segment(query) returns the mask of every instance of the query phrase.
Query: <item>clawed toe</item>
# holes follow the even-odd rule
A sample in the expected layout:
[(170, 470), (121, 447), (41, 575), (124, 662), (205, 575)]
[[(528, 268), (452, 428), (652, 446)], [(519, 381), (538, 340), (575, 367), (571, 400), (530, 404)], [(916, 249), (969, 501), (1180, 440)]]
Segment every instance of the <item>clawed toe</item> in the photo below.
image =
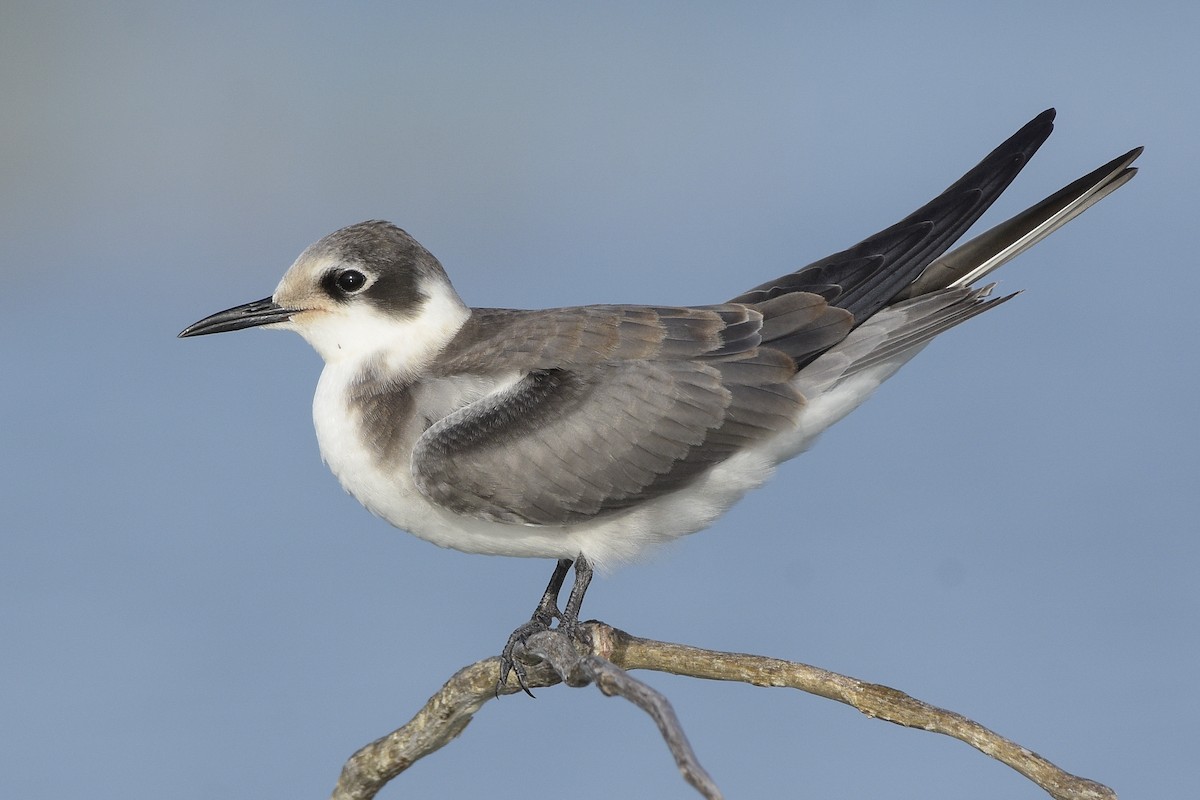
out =
[(521, 690), (531, 697), (535, 697), (527, 686), (525, 665), (514, 657), (514, 651), (519, 645), (523, 645), (530, 636), (550, 629), (549, 621), (536, 614), (533, 618), (515, 629), (509, 637), (500, 655), (500, 676), (498, 680), (496, 691), (497, 697), (506, 688), (510, 671), (515, 675)]

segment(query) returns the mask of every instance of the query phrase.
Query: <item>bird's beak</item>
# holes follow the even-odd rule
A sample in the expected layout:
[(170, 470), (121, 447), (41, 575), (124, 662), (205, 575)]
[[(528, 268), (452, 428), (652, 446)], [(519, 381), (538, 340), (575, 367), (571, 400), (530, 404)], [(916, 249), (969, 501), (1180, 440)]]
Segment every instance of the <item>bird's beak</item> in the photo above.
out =
[(230, 331), (288, 321), (297, 310), (283, 308), (269, 297), (228, 309), (209, 316), (185, 328), (178, 336), (181, 338)]

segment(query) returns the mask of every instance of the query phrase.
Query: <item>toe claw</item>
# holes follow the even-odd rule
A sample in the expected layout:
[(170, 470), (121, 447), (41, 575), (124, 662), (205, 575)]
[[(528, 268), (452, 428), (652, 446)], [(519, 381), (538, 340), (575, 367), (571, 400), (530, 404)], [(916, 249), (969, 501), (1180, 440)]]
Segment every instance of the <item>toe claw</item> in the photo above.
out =
[(527, 685), (527, 673), (524, 665), (514, 657), (514, 651), (518, 645), (523, 645), (527, 639), (535, 633), (549, 629), (549, 623), (539, 618), (536, 616), (513, 631), (501, 653), (500, 659), (500, 677), (497, 683), (496, 692), (497, 698), (506, 687), (510, 670), (516, 677), (521, 690), (531, 697), (535, 697)]

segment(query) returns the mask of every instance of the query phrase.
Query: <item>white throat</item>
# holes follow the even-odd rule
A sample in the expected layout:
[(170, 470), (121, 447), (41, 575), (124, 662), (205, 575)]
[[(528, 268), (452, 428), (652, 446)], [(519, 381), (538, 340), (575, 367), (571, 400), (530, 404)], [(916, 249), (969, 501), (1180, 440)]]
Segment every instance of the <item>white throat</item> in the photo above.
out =
[(424, 288), (428, 299), (409, 317), (391, 315), (365, 303), (352, 303), (343, 308), (333, 308), (307, 314), (289, 325), (304, 337), (329, 366), (346, 362), (360, 365), (370, 360), (390, 374), (406, 373), (412, 375), (420, 373), (454, 336), (470, 316), (470, 311), (447, 283), (429, 281)]

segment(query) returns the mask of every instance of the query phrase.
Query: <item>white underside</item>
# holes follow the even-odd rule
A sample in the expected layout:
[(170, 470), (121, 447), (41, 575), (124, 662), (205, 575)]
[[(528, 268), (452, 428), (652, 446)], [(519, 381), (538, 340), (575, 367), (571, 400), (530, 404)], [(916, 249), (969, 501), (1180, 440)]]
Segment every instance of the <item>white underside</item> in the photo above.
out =
[(585, 523), (562, 526), (515, 525), (462, 517), (431, 502), (416, 487), (407, 462), (394, 469), (382, 468), (370, 451), (359, 444), (358, 422), (345, 400), (347, 386), (357, 373), (357, 366), (349, 359), (328, 364), (322, 374), (314, 400), (314, 422), (322, 456), (343, 487), (371, 511), (393, 525), (437, 545), (474, 553), (524, 557), (573, 558), (582, 554), (601, 570), (632, 560), (663, 542), (697, 531), (709, 525), (744, 494), (769, 479), (776, 465), (809, 448), (821, 433), (856, 407), (921, 348), (906, 351), (892, 360), (844, 378), (840, 368), (824, 368), (838, 361), (843, 346), (851, 343), (855, 335), (810, 365), (795, 380), (809, 401), (797, 417), (794, 429), (717, 465), (682, 490), (646, 502), (627, 511)]

